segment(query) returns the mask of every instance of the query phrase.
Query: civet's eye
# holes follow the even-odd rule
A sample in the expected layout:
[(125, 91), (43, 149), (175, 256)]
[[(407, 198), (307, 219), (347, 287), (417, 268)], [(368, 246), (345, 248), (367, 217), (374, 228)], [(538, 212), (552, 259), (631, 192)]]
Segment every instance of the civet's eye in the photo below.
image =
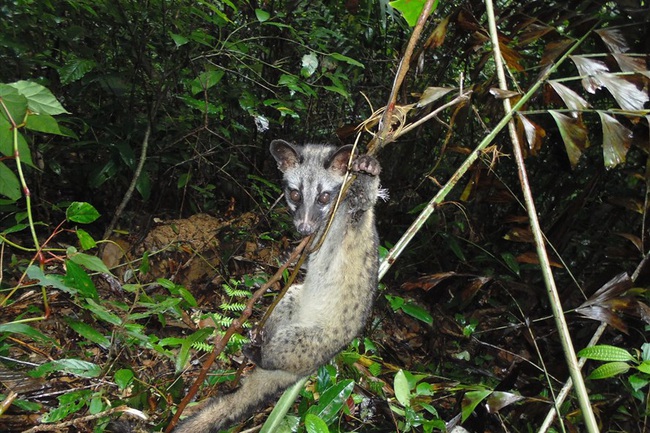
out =
[(318, 197), (318, 202), (324, 205), (329, 203), (330, 201), (330, 193), (328, 192), (322, 192)]
[(297, 190), (291, 190), (289, 194), (289, 197), (291, 201), (296, 202), (300, 202), (302, 197), (300, 192)]

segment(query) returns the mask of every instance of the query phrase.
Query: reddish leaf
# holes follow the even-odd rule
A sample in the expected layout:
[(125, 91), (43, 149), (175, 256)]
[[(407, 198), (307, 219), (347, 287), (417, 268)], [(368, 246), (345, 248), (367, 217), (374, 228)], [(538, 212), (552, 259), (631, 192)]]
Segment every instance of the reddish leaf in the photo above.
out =
[(532, 155), (536, 155), (541, 148), (546, 132), (542, 127), (535, 123), (525, 116), (517, 112), (517, 128), (521, 135), (523, 135)]
[(645, 58), (641, 57), (635, 57), (630, 55), (622, 54), (613, 54), (614, 58), (618, 64), (621, 71), (626, 72), (647, 72), (646, 69), (647, 67)]
[(649, 99), (647, 89), (640, 89), (633, 83), (628, 80), (624, 77), (615, 75), (616, 74), (602, 73), (597, 78), (600, 83), (606, 87), (618, 103), (622, 109), (632, 111), (643, 110), (645, 104)]
[[(570, 110), (581, 111), (586, 109), (590, 107), (589, 103), (575, 92), (569, 88), (562, 84), (556, 81), (549, 81), (549, 83), (555, 91), (561, 98)], [(573, 117), (577, 117), (577, 113), (572, 113)]]
[(565, 145), (568, 157), (572, 168), (576, 166), (583, 150), (589, 146), (588, 133), (586, 127), (580, 118), (573, 118), (552, 110), (548, 110), (556, 122)]
[[(516, 257), (516, 261), (520, 263), (531, 264), (539, 264), (539, 258), (536, 252), (530, 251), (525, 253), (521, 254)], [(558, 268), (563, 268), (563, 265), (555, 260), (549, 259), (550, 266)]]
[(471, 299), (473, 299), (477, 292), (485, 285), (493, 279), (489, 277), (477, 277), (469, 282), (469, 284), (462, 289), (461, 295), (461, 299), (464, 303)]
[(643, 253), (643, 247), (642, 240), (637, 236), (632, 234), (626, 233), (615, 233), (615, 234), (624, 238), (632, 242), (639, 252)]
[(581, 56), (570, 56), (571, 59), (575, 64), (579, 74), (584, 77), (582, 80), (582, 85), (588, 92), (593, 93), (598, 89), (602, 87), (602, 84), (596, 76), (609, 71), (608, 67), (601, 61)]
[(608, 308), (595, 305), (577, 308), (576, 312), (584, 317), (600, 322), (604, 322), (616, 329), (628, 335), (628, 330), (626, 325), (623, 320)]
[(573, 42), (571, 39), (562, 39), (564, 40), (555, 41), (550, 43), (545, 46), (544, 52), (540, 61), (540, 66), (544, 67), (550, 65), (555, 62), (556, 59), (564, 53)]
[(598, 111), (601, 121), (603, 134), (603, 151), (604, 163), (606, 168), (612, 168), (621, 163), (625, 162), (626, 156), (631, 144), (632, 138), (632, 132), (613, 117), (601, 111)]
[(524, 30), (518, 35), (519, 45), (521, 47), (533, 42), (536, 42), (548, 33), (554, 31), (554, 28), (543, 24), (536, 18), (531, 17), (527, 24), (524, 26)]
[(424, 46), (425, 49), (433, 49), (441, 46), (444, 42), (447, 33), (447, 29), (450, 18), (451, 17), (447, 16), (438, 24), (429, 37), (426, 42)]
[(622, 33), (619, 29), (613, 28), (608, 28), (606, 29), (602, 29), (596, 30), (596, 32), (607, 46), (610, 52), (615, 53), (623, 53), (629, 51), (629, 47)]
[(511, 229), (504, 235), (504, 239), (510, 241), (517, 242), (530, 243), (534, 243), (534, 237), (530, 228), (528, 227), (516, 227)]
[(510, 69), (518, 72), (522, 72), (525, 70), (521, 64), (522, 57), (518, 50), (514, 49), (509, 46), (500, 37), (499, 39), (501, 54), (505, 62)]
[(414, 281), (402, 284), (401, 288), (404, 290), (423, 289), (421, 290), (429, 291), (443, 281), (451, 277), (458, 276), (460, 275), (456, 273), (452, 271), (448, 272), (445, 272), (428, 275), (423, 276)]

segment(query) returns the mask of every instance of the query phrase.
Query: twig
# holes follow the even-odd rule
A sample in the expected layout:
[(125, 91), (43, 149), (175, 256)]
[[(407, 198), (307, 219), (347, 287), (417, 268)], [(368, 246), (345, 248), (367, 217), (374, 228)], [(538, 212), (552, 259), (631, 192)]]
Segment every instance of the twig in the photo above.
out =
[(368, 149), (378, 153), (373, 148), (377, 146), (379, 150), (387, 144), (386, 138), (391, 131), (393, 110), (395, 106), (399, 90), (410, 67), (411, 56), (420, 37), (424, 25), (432, 10), (435, 0), (427, 0), (410, 37), (407, 47), (398, 67), (386, 108), (378, 126), (378, 132), (368, 145)]
[[(531, 227), (542, 272), (559, 335), (571, 377), (574, 383), (579, 403), (587, 430), (591, 433), (597, 433), (599, 429), (589, 400), (589, 396), (580, 370), (568, 327), (564, 315), (559, 294), (556, 287), (539, 221), (537, 217), (537, 213), (529, 183), (520, 143), (517, 136), (515, 125), (511, 118), (508, 124), (510, 137), (513, 145), (513, 151), (517, 165), (519, 177)], [(501, 90), (508, 90), (500, 48), (492, 0), (486, 0), (486, 5), (490, 37), (492, 44), (495, 64)], [(509, 99), (505, 98), (503, 102), (505, 112), (511, 112), (512, 108)], [(555, 400), (556, 409), (559, 413), (557, 402)]]
[[(56, 431), (90, 421), (105, 417), (114, 413), (121, 412), (129, 412), (134, 413), (134, 411), (135, 410), (127, 406), (123, 405), (99, 413), (54, 424), (42, 424), (21, 432), (24, 433), (31, 433), (47, 431)], [(141, 413), (137, 416), (141, 417), (145, 415), (139, 411), (135, 411)]]
[(241, 330), (244, 323), (252, 313), (255, 304), (273, 284), (281, 279), (283, 272), (287, 269), (291, 262), (295, 260), (311, 239), (311, 237), (305, 237), (292, 253), (290, 257), (266, 283), (258, 289), (247, 303), (245, 308), (240, 317), (233, 321), (222, 338), (218, 340), (214, 346), (213, 350), (203, 364), (199, 373), (187, 394), (179, 404), (177, 410), (164, 432), (169, 433), (174, 428), (187, 404), (192, 400), (203, 382), (212, 364), (216, 358), (224, 349), (227, 343), (233, 334)]
[(130, 184), (121, 202), (117, 208), (110, 223), (107, 227), (104, 233), (104, 239), (107, 239), (111, 234), (128, 203), (129, 202), (136, 187), (138, 179), (141, 175), (144, 164), (146, 160), (150, 134), (151, 132), (151, 123), (149, 122), (146, 129), (142, 144), (141, 151), (138, 163)]

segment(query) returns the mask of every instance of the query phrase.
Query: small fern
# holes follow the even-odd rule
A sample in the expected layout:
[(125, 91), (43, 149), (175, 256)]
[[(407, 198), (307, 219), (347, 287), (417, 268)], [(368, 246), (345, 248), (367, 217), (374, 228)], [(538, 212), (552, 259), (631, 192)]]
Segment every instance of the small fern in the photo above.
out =
[(208, 353), (212, 351), (215, 347), (213, 345), (207, 342), (203, 341), (197, 341), (192, 344), (191, 347), (196, 350)]
[(231, 279), (228, 284), (222, 284), (222, 287), (227, 295), (233, 298), (249, 298), (253, 295), (250, 290), (242, 289), (236, 289), (239, 284), (236, 280)]
[(246, 305), (243, 303), (237, 302), (233, 302), (235, 303), (229, 303), (222, 304), (218, 307), (223, 311), (234, 312), (242, 311), (245, 309)]

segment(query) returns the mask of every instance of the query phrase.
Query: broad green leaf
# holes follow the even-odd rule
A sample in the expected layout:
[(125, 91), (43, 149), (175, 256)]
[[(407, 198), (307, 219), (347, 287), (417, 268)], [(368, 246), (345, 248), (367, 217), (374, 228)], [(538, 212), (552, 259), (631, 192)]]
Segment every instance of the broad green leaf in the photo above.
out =
[(308, 433), (330, 433), (326, 423), (320, 418), (314, 414), (308, 413), (305, 417), (305, 427)]
[(123, 390), (130, 386), (133, 381), (134, 375), (133, 371), (129, 369), (121, 369), (116, 371), (114, 377), (115, 382), (119, 389)]
[(645, 375), (639, 374), (633, 374), (628, 377), (628, 382), (634, 391), (637, 392), (641, 389), (645, 387), (650, 383), (650, 379)]
[(430, 325), (433, 323), (433, 319), (430, 313), (425, 309), (415, 304), (405, 303), (401, 308), (403, 312), (421, 321)]
[(106, 322), (118, 326), (122, 326), (122, 319), (104, 307), (98, 304), (92, 299), (88, 298), (84, 307), (96, 315), (97, 317)]
[(65, 63), (65, 65), (58, 69), (59, 76), (62, 84), (66, 85), (82, 78), (89, 72), (93, 70), (97, 66), (96, 62), (92, 60), (80, 59), (75, 58)]
[(98, 211), (90, 204), (85, 202), (72, 202), (66, 210), (66, 217), (68, 221), (70, 221), (85, 224), (91, 223), (98, 219), (100, 215)]
[(97, 289), (91, 279), (83, 268), (71, 260), (66, 260), (66, 274), (64, 278), (66, 285), (75, 289), (78, 293), (80, 295), (85, 298), (89, 298), (98, 299)]
[[(12, 127), (8, 120), (3, 116), (0, 115), (0, 154), (9, 157), (14, 157), (14, 136)], [(21, 163), (34, 167), (29, 147), (23, 135), (19, 132), (16, 133), (17, 145)]]
[[(8, 121), (9, 119), (8, 114), (14, 122), (19, 125), (24, 121), (27, 114), (28, 104), (27, 98), (14, 87), (6, 84), (0, 84), (0, 99), (2, 99), (3, 104), (0, 108), (0, 116), (4, 118)], [(5, 107), (8, 112), (5, 111)]]
[(487, 397), (493, 392), (489, 390), (480, 390), (478, 391), (469, 391), (463, 396), (461, 414), (462, 412), (462, 421), (464, 422), (473, 412), (477, 405), (483, 401)]
[(34, 131), (52, 134), (60, 135), (64, 135), (61, 131), (57, 122), (52, 116), (45, 114), (32, 114), (27, 117), (25, 128)]
[(307, 412), (319, 417), (328, 424), (334, 421), (334, 420), (345, 405), (354, 387), (354, 380), (343, 380), (332, 386), (322, 393), (317, 405), (311, 407)]
[(549, 112), (555, 120), (566, 148), (567, 153), (572, 169), (576, 166), (584, 149), (590, 146), (588, 134), (586, 127), (580, 118), (573, 118), (552, 110), (549, 110)]
[(99, 365), (86, 361), (75, 359), (60, 359), (43, 364), (28, 373), (32, 377), (42, 377), (52, 372), (61, 372), (87, 378), (91, 378), (98, 377), (101, 373), (101, 368)]
[(220, 82), (224, 75), (225, 74), (223, 70), (217, 69), (219, 70), (212, 70), (206, 71), (200, 74), (196, 79), (191, 82), (191, 89), (192, 95), (195, 95), (206, 90), (211, 88)]
[(404, 407), (410, 406), (411, 395), (408, 381), (405, 375), (403, 370), (400, 369), (396, 374), (394, 380), (394, 386), (395, 396), (399, 403)]
[(349, 93), (344, 89), (340, 87), (332, 86), (323, 86), (323, 88), (327, 90), (341, 95), (347, 98), (349, 97)]
[[(421, 14), (425, 4), (427, 0), (397, 0), (389, 2), (389, 5), (395, 9), (401, 12), (404, 18), (411, 27), (415, 26), (419, 17)], [(432, 11), (436, 9), (438, 1), (436, 0), (432, 9)]]
[(170, 32), (169, 34), (172, 39), (174, 42), (177, 48), (182, 46), (188, 43), (189, 39), (186, 37), (182, 35)]
[(359, 67), (364, 68), (365, 68), (364, 64), (350, 57), (343, 55), (339, 53), (330, 53), (329, 56), (330, 57), (338, 61), (341, 61), (350, 65)]
[(22, 194), (21, 191), (20, 182), (18, 178), (14, 172), (2, 162), (0, 162), (0, 195), (7, 197), (13, 201), (16, 201), (21, 198)]
[(602, 379), (609, 378), (626, 373), (630, 369), (630, 365), (627, 362), (611, 362), (604, 364), (593, 370), (589, 376), (590, 379)]
[(9, 333), (20, 334), (28, 337), (34, 340), (51, 344), (58, 346), (54, 340), (40, 332), (40, 331), (28, 325), (21, 323), (5, 323), (0, 325), (0, 333)]
[(102, 273), (111, 274), (110, 270), (107, 267), (99, 257), (79, 252), (73, 247), (68, 247), (67, 252), (66, 252), (69, 259), (75, 263), (84, 267), (89, 270), (98, 272)]
[(72, 329), (84, 338), (90, 341), (99, 345), (104, 349), (110, 348), (110, 340), (100, 332), (93, 327), (83, 322), (76, 321), (72, 319), (68, 318), (63, 318), (70, 327)]
[(646, 360), (647, 361), (644, 361), (639, 365), (637, 367), (638, 370), (644, 373), (649, 374), (650, 374), (650, 361)]
[(93, 237), (89, 233), (82, 229), (77, 229), (75, 232), (80, 243), (80, 245), (83, 250), (87, 250), (96, 247), (96, 243)]
[(520, 268), (519, 264), (516, 259), (516, 258), (512, 253), (506, 252), (501, 254), (501, 256), (504, 261), (510, 270), (517, 275), (520, 275)]
[(37, 83), (22, 80), (9, 85), (17, 89), (23, 95), (27, 98), (29, 110), (37, 114), (44, 114), (55, 115), (68, 113), (54, 96), (49, 89)]
[(267, 21), (270, 17), (270, 13), (261, 9), (257, 8), (255, 10), (256, 18), (257, 18), (259, 22), (263, 22)]
[(147, 171), (142, 171), (136, 182), (136, 188), (138, 192), (141, 196), (144, 201), (146, 201), (150, 198), (151, 194), (151, 179)]
[(633, 136), (632, 132), (615, 118), (601, 111), (598, 111), (602, 125), (603, 139), (603, 151), (604, 163), (606, 168), (612, 168), (620, 164), (625, 162), (627, 153), (631, 145)]
[(73, 288), (67, 285), (64, 280), (64, 276), (60, 275), (52, 274), (44, 274), (42, 269), (39, 267), (34, 265), (30, 265), (27, 269), (26, 274), (31, 280), (35, 280), (39, 281), (39, 285), (46, 287), (53, 287), (69, 294), (76, 295), (77, 291)]
[(606, 361), (613, 361), (632, 362), (636, 360), (627, 350), (615, 346), (607, 345), (597, 345), (581, 349), (576, 356), (593, 360)]

